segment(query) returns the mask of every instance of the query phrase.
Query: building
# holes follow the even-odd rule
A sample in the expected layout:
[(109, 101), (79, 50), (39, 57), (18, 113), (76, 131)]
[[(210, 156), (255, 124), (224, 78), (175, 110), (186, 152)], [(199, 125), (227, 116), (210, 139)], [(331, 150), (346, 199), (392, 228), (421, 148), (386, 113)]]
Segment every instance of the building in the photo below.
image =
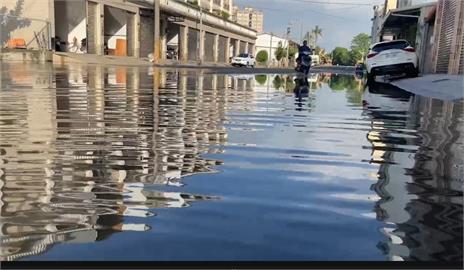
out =
[(254, 9), (250, 7), (245, 7), (245, 8), (241, 10), (237, 7), (234, 7), (233, 14), (233, 19), (238, 23), (245, 26), (249, 27), (253, 29), (258, 33), (262, 33), (263, 31), (263, 27), (264, 17), (263, 12)]
[(255, 50), (256, 54), (260, 52), (261, 51), (266, 51), (268, 54), (268, 64), (271, 65), (277, 65), (278, 63), (277, 58), (276, 60), (275, 53), (276, 51), (279, 46), (286, 48), (289, 43), (287, 39), (278, 36), (272, 33), (262, 33), (257, 35), (256, 45), (255, 46)]
[(182, 0), (82, 0), (78, 1), (56, 0), (3, 0), (1, 5), (2, 9), (0, 15), (2, 27), (0, 43), (1, 48), (18, 48), (17, 43), (30, 50), (49, 51), (60, 51), (54, 54), (55, 59), (62, 60), (66, 57), (61, 53), (73, 53), (124, 56), (138, 58), (152, 58), (156, 61), (163, 61), (167, 59), (169, 45), (175, 44), (180, 61), (210, 62), (227, 63), (231, 53), (235, 54), (253, 51), (257, 31), (229, 20), (232, 9), (233, 0), (206, 0), (198, 1)]
[(212, 13), (217, 14), (215, 15), (226, 17), (227, 19), (232, 15), (233, 9), (233, 0), (200, 0), (202, 1), (194, 0), (185, 0), (183, 1), (194, 5), (198, 5)]
[(432, 10), (429, 17), (434, 22), (433, 29), (434, 34), (432, 41), (434, 46), (432, 52), (432, 72), (437, 73), (463, 74), (464, 62), (464, 1), (460, 0), (439, 0), (436, 9)]

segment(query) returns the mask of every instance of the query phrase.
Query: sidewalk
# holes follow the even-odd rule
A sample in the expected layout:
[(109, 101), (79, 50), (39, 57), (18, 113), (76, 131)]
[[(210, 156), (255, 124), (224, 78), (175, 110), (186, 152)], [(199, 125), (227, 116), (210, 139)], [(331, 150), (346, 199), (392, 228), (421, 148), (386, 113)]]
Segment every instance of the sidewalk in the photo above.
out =
[(464, 98), (464, 77), (461, 75), (432, 74), (421, 77), (404, 79), (396, 80), (390, 82), (391, 84), (404, 90), (414, 94), (433, 98), (448, 101), (452, 101)]

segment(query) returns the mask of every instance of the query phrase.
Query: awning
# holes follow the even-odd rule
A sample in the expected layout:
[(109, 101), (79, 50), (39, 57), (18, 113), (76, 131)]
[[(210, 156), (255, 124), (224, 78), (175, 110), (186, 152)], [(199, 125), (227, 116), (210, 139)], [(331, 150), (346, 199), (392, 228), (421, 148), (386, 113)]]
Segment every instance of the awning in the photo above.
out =
[(418, 5), (402, 8), (391, 10), (388, 13), (383, 23), (382, 27), (383, 31), (387, 31), (390, 29), (398, 29), (411, 24), (417, 24), (423, 8), (431, 6), (436, 7), (436, 3), (426, 3), (424, 4)]

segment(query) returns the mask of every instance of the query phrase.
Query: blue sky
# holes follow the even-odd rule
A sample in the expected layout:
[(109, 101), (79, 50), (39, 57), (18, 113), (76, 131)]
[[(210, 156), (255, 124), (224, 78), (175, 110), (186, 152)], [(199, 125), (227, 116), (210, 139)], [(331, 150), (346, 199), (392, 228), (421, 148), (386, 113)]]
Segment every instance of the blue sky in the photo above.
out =
[[(262, 10), (264, 13), (264, 31), (269, 32), (273, 32), (284, 37), (288, 23), (293, 22), (291, 38), (299, 42), (301, 23), (303, 20), (303, 33), (317, 25), (323, 30), (323, 37), (318, 41), (318, 45), (330, 51), (337, 46), (340, 46), (349, 48), (352, 37), (360, 33), (366, 33), (370, 35), (371, 31), (371, 19), (373, 15), (373, 4), (383, 4), (385, 0), (331, 0), (329, 1), (321, 0), (234, 0), (235, 4), (241, 7), (248, 6)], [(327, 2), (338, 3), (349, 3), (344, 5), (332, 4)], [(326, 2), (324, 3), (308, 3), (307, 1)], [(347, 5), (353, 3), (360, 3), (364, 5)], [(422, 2), (418, 0), (414, 2)]]

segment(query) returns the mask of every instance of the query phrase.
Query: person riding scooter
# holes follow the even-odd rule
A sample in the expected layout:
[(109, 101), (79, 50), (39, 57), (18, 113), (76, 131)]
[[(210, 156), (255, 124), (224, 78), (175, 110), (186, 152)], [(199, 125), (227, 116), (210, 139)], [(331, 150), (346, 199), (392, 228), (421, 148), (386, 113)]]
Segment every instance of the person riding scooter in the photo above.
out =
[[(307, 41), (305, 39), (302, 46), (299, 46), (299, 51), (298, 56), (296, 60), (297, 62), (297, 66), (296, 70), (299, 71), (301, 71), (301, 59), (302, 61), (304, 55), (304, 57), (308, 57), (309, 58), (304, 60), (309, 61), (309, 65), (310, 65), (311, 59), (310, 55), (312, 55), (312, 51), (310, 47), (307, 45)], [(308, 65), (307, 70), (304, 71), (306, 74), (309, 70), (309, 66)]]

